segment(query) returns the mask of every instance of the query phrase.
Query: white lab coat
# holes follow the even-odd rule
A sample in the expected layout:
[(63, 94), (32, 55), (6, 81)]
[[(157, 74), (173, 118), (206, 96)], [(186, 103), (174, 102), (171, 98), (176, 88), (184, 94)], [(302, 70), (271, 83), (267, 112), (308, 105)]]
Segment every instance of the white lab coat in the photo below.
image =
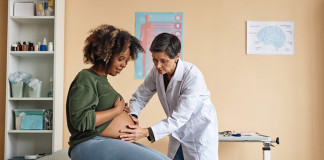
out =
[(141, 111), (157, 91), (158, 97), (167, 116), (167, 118), (156, 124), (151, 127), (156, 141), (168, 135), (169, 135), (168, 157), (173, 159), (180, 145), (181, 144), (185, 160), (218, 160), (218, 126), (216, 112), (214, 107), (210, 100), (210, 93), (205, 83), (203, 75), (197, 67), (190, 63), (179, 60), (176, 70), (170, 81), (166, 91), (165, 90), (163, 75), (159, 74), (156, 68), (154, 67), (133, 95), (130, 101), (130, 114), (135, 114), (139, 116)]

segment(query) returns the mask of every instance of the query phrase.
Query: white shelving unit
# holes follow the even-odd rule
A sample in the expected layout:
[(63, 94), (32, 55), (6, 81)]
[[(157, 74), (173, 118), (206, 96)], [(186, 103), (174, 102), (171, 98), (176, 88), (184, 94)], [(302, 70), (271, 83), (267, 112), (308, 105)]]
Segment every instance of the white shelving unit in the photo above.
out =
[(26, 24), (54, 24), (54, 22), (55, 16), (41, 16), (27, 17), (23, 17), (19, 16), (15, 17), (16, 16), (10, 16), (11, 19), (19, 23)]
[(45, 57), (52, 58), (54, 57), (54, 51), (11, 51), (10, 54), (18, 57), (40, 57), (38, 58), (43, 57), (41, 58)]
[[(21, 17), (17, 17), (13, 15), (13, 7), (15, 2), (26, 2), (26, 0), (8, 0), (8, 19), (7, 52), (7, 74), (6, 93), (5, 144), (4, 159), (6, 160), (18, 156), (30, 155), (42, 153), (50, 154), (61, 149), (62, 148), (63, 120), (63, 102), (64, 58), (64, 29), (65, 7), (65, 0), (55, 0), (55, 16), (43, 16)], [(53, 130), (15, 130), (13, 109), (53, 109)], [(27, 97), (17, 98), (10, 97), (10, 85), (8, 79), (10, 73), (16, 72), (17, 71), (23, 71), (31, 74), (43, 82), (42, 96), (39, 98), (31, 98)], [(53, 42), (54, 46), (54, 51), (11, 51), (11, 45), (17, 41), (31, 41), (35, 44), (42, 41), (45, 37), (48, 42)], [(47, 92), (50, 90), (49, 81), (51, 77), (53, 77), (54, 83), (53, 94), (54, 92), (53, 98), (47, 97)], [(33, 1), (37, 5), (37, 0), (28, 0), (28, 2)]]
[(34, 130), (36, 131), (32, 130), (9, 130), (8, 133), (52, 133), (52, 130)]
[(30, 98), (26, 97), (18, 98), (11, 98), (13, 97), (9, 98), (9, 101), (16, 101), (14, 100), (19, 101), (23, 101), (24, 100), (29, 101), (27, 100), (31, 101), (36, 100), (40, 101), (43, 100), (47, 100), (51, 101), (54, 99), (50, 97), (46, 98), (47, 97), (34, 98)]

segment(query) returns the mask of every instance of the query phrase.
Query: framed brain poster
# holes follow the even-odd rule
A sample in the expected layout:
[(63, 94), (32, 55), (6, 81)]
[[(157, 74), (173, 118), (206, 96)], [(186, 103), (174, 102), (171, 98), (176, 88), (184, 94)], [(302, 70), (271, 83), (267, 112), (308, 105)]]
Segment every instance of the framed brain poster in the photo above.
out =
[(294, 55), (294, 22), (276, 21), (247, 21), (247, 54), (258, 54), (279, 55)]
[(151, 53), (149, 49), (154, 38), (159, 34), (164, 32), (176, 35), (179, 39), (181, 43), (181, 59), (183, 59), (183, 12), (136, 12), (135, 35), (140, 41), (145, 51), (144, 53), (139, 53), (138, 57), (135, 61), (135, 79), (145, 79), (145, 78), (154, 65), (153, 62)]

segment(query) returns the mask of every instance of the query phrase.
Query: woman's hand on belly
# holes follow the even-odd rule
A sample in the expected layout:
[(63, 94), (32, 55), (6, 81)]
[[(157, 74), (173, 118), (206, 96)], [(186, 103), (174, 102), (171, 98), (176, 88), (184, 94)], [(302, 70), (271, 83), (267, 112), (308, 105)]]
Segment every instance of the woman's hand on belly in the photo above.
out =
[(128, 102), (126, 102), (125, 105), (124, 111), (127, 113), (131, 112), (130, 111), (128, 104)]
[(126, 112), (122, 112), (122, 113), (115, 117), (113, 120), (103, 132), (99, 134), (99, 136), (108, 137), (112, 138), (119, 139), (119, 136), (122, 135), (129, 134), (127, 133), (121, 133), (118, 131), (128, 129), (127, 126), (130, 125), (134, 125), (134, 123), (132, 119)]

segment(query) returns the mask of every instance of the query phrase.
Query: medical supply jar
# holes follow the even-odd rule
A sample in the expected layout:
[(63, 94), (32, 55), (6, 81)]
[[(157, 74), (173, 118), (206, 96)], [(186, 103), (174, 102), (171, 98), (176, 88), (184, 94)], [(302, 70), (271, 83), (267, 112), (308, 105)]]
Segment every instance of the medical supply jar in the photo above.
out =
[(44, 116), (45, 114), (48, 109), (14, 109), (12, 110), (15, 116), (15, 129), (18, 130), (43, 130), (44, 128)]
[(48, 7), (48, 0), (38, 0), (37, 3), (37, 16), (45, 16), (45, 12), (47, 11)]
[(23, 51), (28, 51), (27, 45), (25, 41), (23, 41), (22, 50)]
[(25, 87), (25, 83), (23, 82), (10, 82), (11, 96), (12, 97), (20, 98), (23, 97)]
[(40, 81), (34, 88), (30, 87), (28, 87), (29, 95), (29, 97), (38, 97), (36, 98), (41, 97), (42, 91), (42, 81)]
[(49, 42), (48, 47), (48, 51), (53, 51), (53, 43), (51, 42)]
[(35, 49), (33, 48), (35, 48), (33, 44), (34, 43), (29, 43), (28, 50), (29, 51), (34, 51)]
[(17, 44), (12, 44), (11, 47), (11, 51), (17, 51)]
[(20, 41), (17, 41), (17, 51), (22, 51), (22, 46)]
[(47, 51), (47, 42), (45, 37), (43, 41), (43, 42), (40, 46), (40, 51)]
[(39, 51), (39, 47), (40, 46), (36, 45), (35, 44), (34, 51)]
[(48, 0), (48, 7), (46, 12), (45, 13), (46, 16), (54, 16), (54, 4), (55, 4), (54, 0)]

